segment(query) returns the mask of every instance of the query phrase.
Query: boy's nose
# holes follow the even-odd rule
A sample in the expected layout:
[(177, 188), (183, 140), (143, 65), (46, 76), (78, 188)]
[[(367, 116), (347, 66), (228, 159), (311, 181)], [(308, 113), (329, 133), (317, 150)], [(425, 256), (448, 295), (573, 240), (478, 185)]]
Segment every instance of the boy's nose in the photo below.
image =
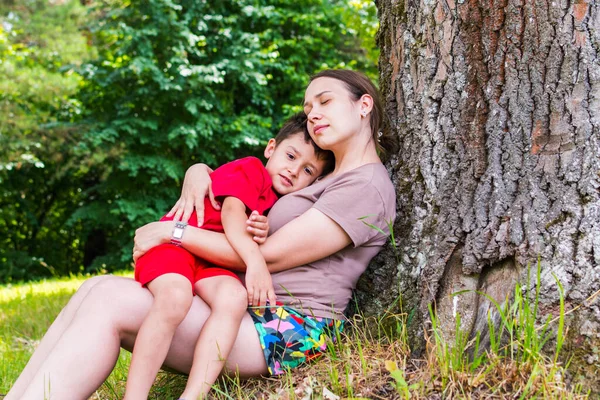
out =
[(296, 177), (298, 176), (299, 171), (299, 167), (297, 166), (290, 166), (288, 169), (289, 172), (291, 176)]

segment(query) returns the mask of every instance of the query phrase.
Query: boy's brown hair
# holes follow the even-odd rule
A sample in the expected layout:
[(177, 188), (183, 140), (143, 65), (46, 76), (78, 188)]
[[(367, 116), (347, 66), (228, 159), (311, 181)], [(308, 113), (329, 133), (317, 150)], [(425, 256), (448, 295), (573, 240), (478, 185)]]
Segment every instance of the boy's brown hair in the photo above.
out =
[(315, 142), (311, 138), (307, 128), (307, 115), (303, 112), (299, 112), (287, 119), (275, 137), (276, 146), (278, 145), (284, 140), (294, 135), (303, 133), (305, 143), (311, 143), (314, 149), (316, 157), (320, 160), (324, 160), (325, 164), (322, 175), (325, 175), (333, 171), (335, 164), (335, 159), (333, 153), (328, 150), (324, 150), (318, 147)]

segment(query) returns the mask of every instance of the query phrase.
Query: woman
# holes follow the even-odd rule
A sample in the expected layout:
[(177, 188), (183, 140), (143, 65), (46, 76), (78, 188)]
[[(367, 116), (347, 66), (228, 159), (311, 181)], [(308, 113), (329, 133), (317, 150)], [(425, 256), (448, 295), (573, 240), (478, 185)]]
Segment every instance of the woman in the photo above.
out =
[[(351, 290), (371, 259), (385, 243), (388, 224), (395, 216), (395, 191), (378, 154), (388, 137), (380, 132), (383, 119), (382, 109), (375, 86), (363, 75), (350, 70), (322, 71), (313, 77), (305, 93), (304, 110), (308, 118), (308, 131), (319, 147), (333, 151), (336, 161), (334, 171), (311, 186), (279, 200), (268, 215), (272, 234), (260, 248), (269, 266), (278, 300), (294, 308), (301, 315), (339, 321), (351, 295)], [(140, 326), (152, 303), (151, 294), (133, 280), (119, 277), (103, 276), (88, 280), (76, 293), (51, 327), (6, 399), (39, 399), (50, 389), (51, 398), (86, 398), (102, 384), (113, 368), (121, 347), (131, 349)], [(269, 358), (262, 322), (248, 312), (242, 321), (236, 343), (226, 363), (227, 369), (246, 377), (273, 373), (279, 361)], [(196, 297), (189, 313), (176, 332), (165, 366), (187, 373), (192, 363), (194, 344), (211, 310)], [(209, 262), (243, 270), (242, 262), (222, 234), (198, 229), (188, 229), (181, 244), (192, 253), (201, 253)], [(173, 222), (153, 222), (136, 231), (134, 254), (135, 260), (156, 245), (169, 241), (173, 230)], [(204, 166), (191, 168), (184, 183), (184, 194), (194, 182), (200, 182), (200, 198), (204, 197), (210, 184)], [(195, 203), (188, 195), (185, 204)]]

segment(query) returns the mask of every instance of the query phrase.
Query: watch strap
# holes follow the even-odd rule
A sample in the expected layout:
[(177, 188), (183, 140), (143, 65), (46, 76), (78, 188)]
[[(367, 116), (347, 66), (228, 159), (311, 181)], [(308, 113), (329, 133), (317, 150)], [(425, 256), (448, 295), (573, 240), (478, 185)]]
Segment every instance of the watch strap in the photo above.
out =
[(184, 232), (185, 229), (188, 224), (185, 222), (177, 221), (173, 230), (171, 237), (171, 243), (177, 246), (181, 246), (181, 244)]

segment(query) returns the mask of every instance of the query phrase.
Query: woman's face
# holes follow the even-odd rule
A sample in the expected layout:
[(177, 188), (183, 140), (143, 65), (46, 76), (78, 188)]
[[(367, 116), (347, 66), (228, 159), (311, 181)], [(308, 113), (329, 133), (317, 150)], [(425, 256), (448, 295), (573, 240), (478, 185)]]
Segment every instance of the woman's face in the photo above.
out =
[(362, 126), (360, 101), (354, 101), (344, 82), (333, 78), (321, 77), (312, 81), (306, 90), (305, 95), (304, 110), (308, 119), (307, 125), (309, 133), (317, 145), (323, 149), (332, 150), (340, 143), (347, 141), (359, 132)]

